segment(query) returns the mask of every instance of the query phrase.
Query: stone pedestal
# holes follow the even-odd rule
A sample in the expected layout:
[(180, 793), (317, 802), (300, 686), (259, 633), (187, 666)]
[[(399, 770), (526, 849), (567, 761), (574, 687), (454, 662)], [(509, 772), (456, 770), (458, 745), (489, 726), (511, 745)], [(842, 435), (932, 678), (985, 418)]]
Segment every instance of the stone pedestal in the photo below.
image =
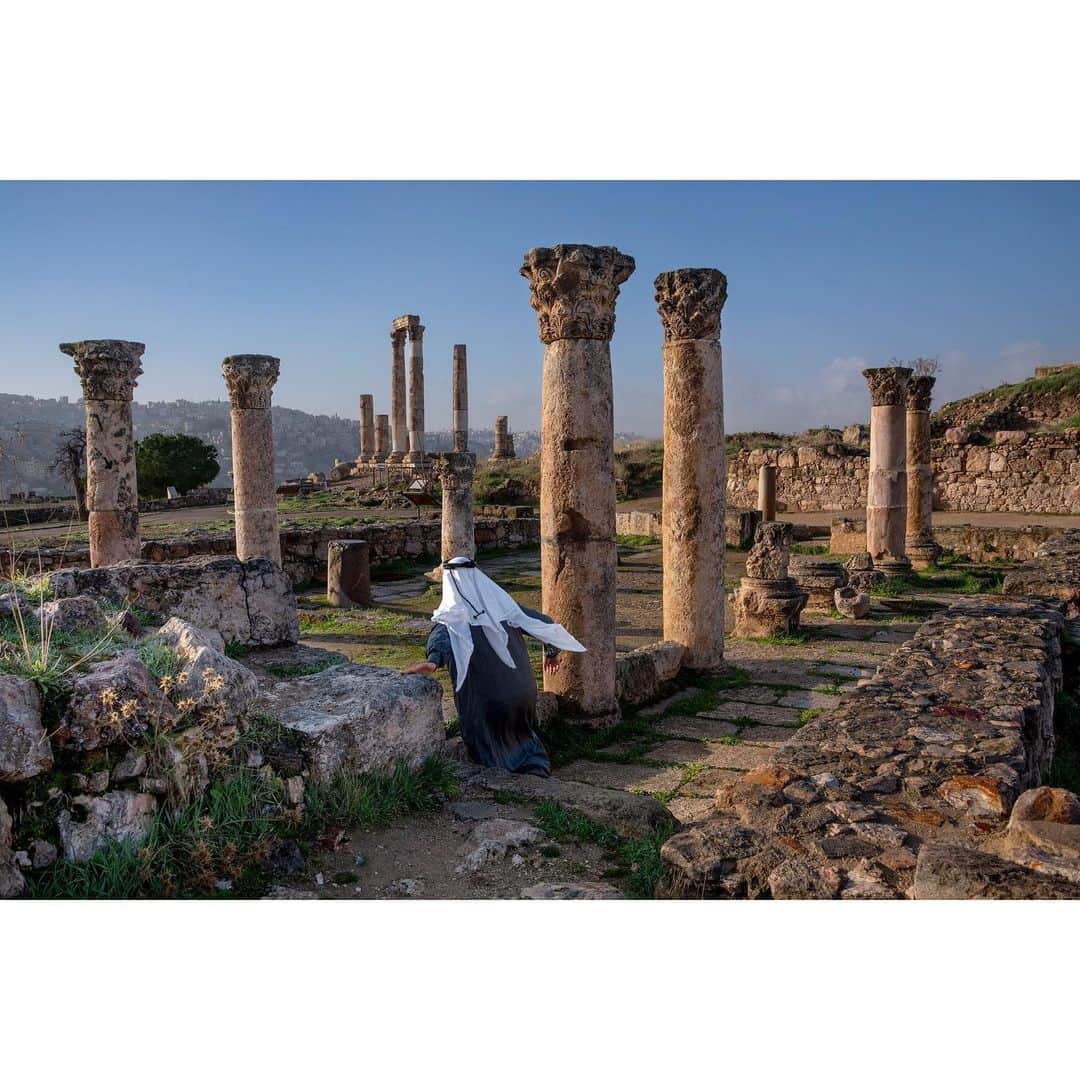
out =
[(872, 556), (876, 568), (889, 576), (903, 576), (910, 573), (911, 565), (905, 553), (907, 497), (906, 391), (912, 372), (909, 368), (888, 367), (864, 370), (863, 374), (868, 383), (871, 396), (870, 454), (867, 510), (867, 551)]
[(932, 528), (933, 490), (930, 437), (930, 407), (935, 377), (915, 375), (910, 379), (907, 387), (906, 408), (907, 502), (905, 552), (913, 567), (921, 570), (935, 566), (941, 550), (934, 540)]
[(790, 572), (800, 589), (808, 594), (806, 610), (830, 612), (834, 609), (834, 593), (846, 585), (848, 576), (844, 567), (837, 562), (811, 557), (793, 557), (790, 562)]
[(356, 540), (331, 540), (328, 544), (327, 583), (327, 600), (331, 606), (344, 608), (371, 605), (370, 555), (368, 541)]
[(684, 667), (700, 671), (716, 670), (723, 661), (726, 464), (724, 433), (722, 359), (720, 340), (721, 313), (727, 294), (726, 276), (716, 269), (682, 269), (660, 274), (655, 281), (655, 295), (664, 331), (663, 360), (664, 382), (664, 445), (662, 522), (663, 564), (663, 638), (686, 646)]
[(453, 435), (453, 450), (459, 453), (468, 452), (469, 415), (468, 410), (467, 355), (466, 345), (458, 344), (453, 347), (452, 389)]
[(391, 388), (391, 411), (390, 416), (392, 440), (392, 446), (388, 461), (392, 463), (402, 463), (408, 450), (407, 394), (406, 385), (405, 352), (406, 328), (397, 326), (400, 320), (396, 320), (390, 336), (392, 345)]
[(798, 628), (800, 615), (809, 597), (788, 573), (793, 525), (787, 522), (763, 522), (758, 528), (754, 545), (747, 558), (747, 571), (733, 597), (736, 636), (752, 638), (790, 633)]
[(265, 558), (280, 567), (281, 556), (274, 476), (274, 454), (271, 406), (272, 389), (278, 377), (281, 362), (273, 356), (247, 354), (227, 357), (221, 365), (230, 397), (236, 548), (238, 559)]
[(375, 417), (374, 438), (375, 445), (373, 459), (373, 463), (385, 463), (388, 459), (390, 443), (389, 414), (377, 414)]
[(541, 480), (540, 508), (543, 610), (566, 627), (589, 651), (564, 654), (558, 673), (545, 675), (545, 689), (558, 694), (562, 710), (599, 726), (618, 720), (615, 680), (615, 578), (616, 572), (613, 402), (610, 346), (619, 287), (634, 272), (634, 260), (612, 247), (564, 245), (530, 250), (520, 271), (530, 282), (530, 303), (537, 313), (540, 339), (545, 345), (542, 387)]
[(494, 434), (494, 446), (490, 460), (507, 460), (515, 458), (515, 453), (513, 437), (509, 430), (508, 417), (504, 415), (495, 417)]
[(142, 343), (117, 340), (88, 340), (61, 344), (59, 350), (74, 359), (74, 366), (82, 385), (86, 415), (87, 510), (91, 567), (107, 566), (140, 557), (140, 526), (131, 405), (145, 347)]
[(476, 460), (475, 455), (468, 452), (451, 452), (434, 455), (434, 474), (440, 482), (442, 491), (441, 544), (441, 558), (443, 562), (458, 556), (473, 558), (476, 552), (472, 489)]
[(360, 451), (358, 459), (358, 464), (369, 464), (373, 462), (375, 449), (374, 414), (373, 395), (363, 393), (360, 397)]
[(773, 521), (776, 517), (776, 490), (777, 466), (768, 464), (760, 466), (758, 484), (758, 507), (763, 521)]

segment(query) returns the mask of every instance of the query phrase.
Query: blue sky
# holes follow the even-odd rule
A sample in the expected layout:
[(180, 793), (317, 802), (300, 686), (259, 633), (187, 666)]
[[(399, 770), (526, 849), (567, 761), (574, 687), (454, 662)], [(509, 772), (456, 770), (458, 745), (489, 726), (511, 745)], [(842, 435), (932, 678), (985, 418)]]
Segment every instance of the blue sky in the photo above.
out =
[(519, 265), (528, 247), (566, 242), (612, 244), (635, 257), (638, 268), (621, 293), (613, 349), (617, 429), (655, 435), (661, 427), (661, 333), (651, 286), (657, 272), (684, 266), (718, 266), (730, 279), (723, 326), (727, 428), (788, 430), (864, 419), (869, 407), (860, 368), (927, 355), (942, 359), (939, 401), (1024, 376), (1035, 363), (1080, 361), (1080, 184), (908, 183), (60, 183), (0, 183), (0, 391), (44, 396), (79, 395), (78, 383), (57, 342), (89, 337), (125, 337), (148, 344), (137, 400), (224, 398), (220, 358), (235, 352), (269, 352), (283, 359), (275, 402), (311, 411), (356, 416), (358, 394), (372, 392), (379, 412), (389, 411), (389, 323), (397, 314), (418, 313), (424, 323), (428, 429), (448, 428), (451, 349), (459, 341), (469, 347), (471, 416), (474, 426), (490, 426), (495, 413), (508, 413), (515, 430), (537, 426), (542, 349)]

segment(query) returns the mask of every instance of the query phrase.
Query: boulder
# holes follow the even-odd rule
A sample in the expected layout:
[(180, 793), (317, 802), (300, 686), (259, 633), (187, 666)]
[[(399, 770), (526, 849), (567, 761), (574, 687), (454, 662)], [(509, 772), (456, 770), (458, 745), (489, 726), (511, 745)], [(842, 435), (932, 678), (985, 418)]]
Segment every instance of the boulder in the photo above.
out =
[(455, 871), (459, 874), (474, 872), (483, 867), (487, 862), (502, 859), (510, 850), (534, 844), (542, 839), (544, 835), (540, 829), (525, 822), (502, 818), (481, 821), (470, 833), (469, 842), (463, 853), (464, 858)]
[(1010, 830), (1021, 821), (1033, 821), (1080, 825), (1080, 797), (1066, 789), (1043, 786), (1024, 791), (1017, 799), (1013, 807), (1009, 825)]
[(388, 669), (345, 662), (315, 674), (275, 684), (260, 697), (260, 708), (272, 714), (296, 737), (313, 782), (325, 782), (342, 773), (362, 773), (387, 769), (401, 761), (415, 767), (442, 748), (446, 739), (441, 707), (442, 689), (436, 680), (422, 676), (402, 676)]
[(183, 662), (190, 661), (199, 649), (205, 647), (212, 648), (224, 653), (226, 646), (225, 640), (217, 630), (198, 627), (180, 618), (174, 616), (154, 632), (154, 637), (172, 649)]
[(67, 633), (82, 632), (103, 635), (108, 629), (108, 620), (98, 604), (91, 596), (81, 596), (63, 597), (43, 603), (37, 610), (36, 617), (51, 626), (52, 632)]
[(50, 586), (56, 595), (87, 594), (120, 605), (130, 605), (165, 616), (176, 616), (198, 627), (216, 631), (226, 642), (262, 646), (298, 641), (299, 634), (296, 601), (288, 574), (267, 559), (250, 559), (242, 562), (234, 557), (200, 556), (168, 562), (130, 562), (107, 567), (59, 571), (49, 575)]
[(87, 863), (95, 853), (113, 842), (139, 845), (150, 833), (156, 808), (156, 801), (151, 795), (128, 792), (113, 792), (100, 796), (76, 796), (72, 801), (74, 808), (85, 813), (85, 820), (77, 821), (70, 811), (62, 811), (57, 819), (62, 851), (65, 858), (76, 863)]
[(35, 685), (28, 680), (13, 676), (0, 676), (0, 782), (13, 783), (27, 780), (52, 767), (53, 759), (51, 746), (42, 723), (40, 695)]
[(1047, 874), (1040, 873), (985, 852), (929, 842), (920, 848), (914, 881), (914, 899), (1080, 899), (1080, 884)]
[(255, 674), (248, 668), (214, 648), (203, 646), (196, 649), (179, 673), (182, 683), (181, 692), (192, 698), (200, 709), (221, 709), (227, 719), (233, 720), (248, 711), (258, 695), (259, 685)]
[(520, 894), (520, 899), (535, 900), (605, 900), (622, 899), (623, 895), (618, 889), (609, 884), (598, 882), (542, 882), (523, 888)]
[(25, 881), (21, 872), (15, 861), (12, 845), (12, 820), (2, 797), (0, 797), (0, 899), (16, 897), (21, 894), (25, 886)]
[(865, 618), (869, 615), (871, 603), (869, 594), (848, 586), (848, 587), (836, 589), (834, 595), (834, 603), (837, 611), (848, 618), (855, 619)]
[(157, 681), (133, 652), (128, 651), (108, 660), (97, 663), (75, 680), (70, 700), (61, 725), (53, 735), (57, 745), (79, 751), (93, 750), (122, 740), (129, 743), (137, 741), (152, 727), (162, 731), (171, 728), (179, 720), (176, 709), (159, 687)]

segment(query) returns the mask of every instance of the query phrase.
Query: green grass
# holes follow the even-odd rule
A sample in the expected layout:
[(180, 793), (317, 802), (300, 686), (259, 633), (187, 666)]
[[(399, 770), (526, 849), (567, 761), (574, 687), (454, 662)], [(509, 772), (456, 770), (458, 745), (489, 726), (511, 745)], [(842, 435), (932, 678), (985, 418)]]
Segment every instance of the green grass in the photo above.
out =
[(815, 708), (807, 708), (800, 711), (798, 722), (799, 727), (805, 726), (818, 716), (828, 711), (827, 708), (817, 707)]
[(636, 548), (643, 548), (655, 546), (661, 544), (661, 538), (637, 534), (621, 534), (616, 537), (617, 545), (620, 546)]
[[(286, 806), (283, 781), (253, 769), (235, 767), (214, 781), (201, 799), (178, 811), (158, 810), (147, 841), (140, 847), (112, 843), (84, 865), (59, 861), (42, 873), (28, 875), (28, 896), (41, 899), (92, 899), (246, 897), (261, 896), (270, 882), (263, 863), (277, 841), (286, 837), (315, 837), (327, 828), (385, 824), (397, 816), (433, 809), (458, 792), (456, 774), (449, 763), (435, 757), (414, 771), (402, 765), (390, 773), (341, 776), (326, 784), (308, 786), (304, 814), (300, 818)], [(214, 883), (225, 878), (233, 883), (228, 894), (219, 892)]]
[(155, 678), (159, 680), (165, 677), (175, 677), (180, 670), (181, 664), (177, 654), (164, 642), (155, 640), (142, 643), (137, 650), (139, 659)]
[(578, 812), (566, 809), (551, 801), (543, 801), (536, 806), (537, 819), (541, 827), (554, 842), (565, 842), (571, 839), (598, 845), (612, 866), (611, 876), (620, 879), (624, 893), (633, 898), (652, 898), (662, 873), (660, 850), (673, 831), (669, 829), (658, 830), (646, 837), (634, 839), (622, 837), (613, 827), (594, 822)]
[(1073, 693), (1064, 692), (1057, 699), (1054, 721), (1055, 731), (1055, 749), (1048, 782), (1053, 786), (1065, 788), (1080, 796), (1080, 698)]
[(805, 630), (797, 630), (787, 633), (779, 633), (757, 638), (745, 639), (759, 643), (783, 646), (800, 646), (811, 640), (812, 634)]

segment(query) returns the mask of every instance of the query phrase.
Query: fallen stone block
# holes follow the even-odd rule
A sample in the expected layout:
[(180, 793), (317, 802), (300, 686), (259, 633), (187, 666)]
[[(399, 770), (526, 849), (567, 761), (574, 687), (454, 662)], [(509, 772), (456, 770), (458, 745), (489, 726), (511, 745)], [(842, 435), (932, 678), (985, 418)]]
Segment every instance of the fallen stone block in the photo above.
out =
[(58, 827), (63, 854), (67, 860), (79, 863), (88, 862), (96, 852), (113, 842), (139, 845), (150, 834), (157, 803), (151, 794), (126, 792), (112, 792), (102, 796), (77, 796), (71, 801), (77, 809), (85, 813), (85, 820), (78, 822), (70, 811), (62, 811), (58, 818)]

